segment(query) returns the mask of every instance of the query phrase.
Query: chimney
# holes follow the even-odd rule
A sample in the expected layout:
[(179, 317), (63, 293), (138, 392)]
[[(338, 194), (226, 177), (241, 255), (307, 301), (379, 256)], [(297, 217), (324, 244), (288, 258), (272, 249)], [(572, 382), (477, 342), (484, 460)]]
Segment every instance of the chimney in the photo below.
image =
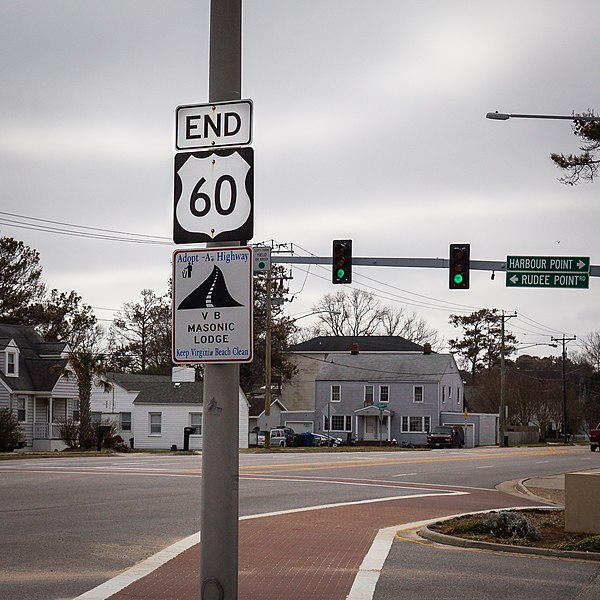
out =
[(350, 354), (353, 355), (358, 355), (359, 353), (359, 346), (357, 342), (353, 342), (351, 346), (351, 349)]
[(425, 343), (423, 347), (423, 352), (426, 356), (427, 355), (431, 354), (432, 350), (431, 345), (430, 343)]

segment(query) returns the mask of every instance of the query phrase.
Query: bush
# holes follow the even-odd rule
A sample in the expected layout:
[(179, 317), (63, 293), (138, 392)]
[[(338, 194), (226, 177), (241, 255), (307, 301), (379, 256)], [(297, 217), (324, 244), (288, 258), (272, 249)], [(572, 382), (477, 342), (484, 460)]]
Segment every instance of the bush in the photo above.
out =
[(509, 511), (492, 512), (486, 519), (483, 524), (488, 531), (497, 537), (510, 538), (524, 538), (533, 541), (541, 540), (541, 535), (539, 531), (523, 514)]
[(74, 449), (79, 447), (80, 429), (79, 423), (70, 419), (59, 421), (59, 427), (58, 427), (60, 438), (67, 446), (70, 449)]
[(19, 447), (24, 440), (24, 437), (16, 415), (8, 408), (0, 409), (0, 452), (12, 452), (15, 448)]

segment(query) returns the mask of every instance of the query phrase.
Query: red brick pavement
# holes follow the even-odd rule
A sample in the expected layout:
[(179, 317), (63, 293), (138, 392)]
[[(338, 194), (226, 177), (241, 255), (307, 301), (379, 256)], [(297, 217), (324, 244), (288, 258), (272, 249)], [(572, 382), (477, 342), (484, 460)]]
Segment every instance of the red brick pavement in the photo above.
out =
[[(468, 495), (413, 498), (327, 508), (240, 521), (238, 593), (241, 600), (282, 600), (283, 596), (290, 598), (310, 598), (314, 600), (344, 600), (349, 592), (357, 572), (377, 533), (382, 528), (464, 512), (537, 504), (498, 491), (472, 490)], [(200, 548), (196, 545), (111, 597), (110, 600), (197, 600), (200, 596), (199, 565)]]

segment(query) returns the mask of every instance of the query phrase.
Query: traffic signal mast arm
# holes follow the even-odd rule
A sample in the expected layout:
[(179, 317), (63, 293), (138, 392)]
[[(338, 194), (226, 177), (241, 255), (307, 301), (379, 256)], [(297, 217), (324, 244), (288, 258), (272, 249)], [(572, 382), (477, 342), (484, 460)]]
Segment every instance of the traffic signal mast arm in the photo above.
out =
[[(379, 258), (359, 257), (354, 256), (352, 260), (353, 266), (370, 266), (393, 267), (420, 268), (439, 268), (448, 269), (450, 260), (446, 258), (404, 258), (382, 257)], [(272, 262), (276, 263), (293, 264), (318, 264), (331, 266), (332, 256), (296, 256), (272, 255)], [(502, 272), (506, 271), (506, 260), (500, 261), (495, 261), (475, 260), (471, 259), (470, 264), (471, 270), (489, 271)], [(589, 275), (593, 277), (600, 277), (600, 265), (590, 265)]]

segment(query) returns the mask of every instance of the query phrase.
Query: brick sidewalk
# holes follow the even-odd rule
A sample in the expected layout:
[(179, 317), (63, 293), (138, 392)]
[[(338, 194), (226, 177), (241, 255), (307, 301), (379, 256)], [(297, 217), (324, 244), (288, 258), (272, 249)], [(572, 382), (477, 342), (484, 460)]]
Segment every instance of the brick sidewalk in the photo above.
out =
[[(245, 600), (281, 600), (285, 597), (318, 600), (345, 600), (352, 586), (356, 574), (378, 531), (382, 528), (459, 513), (521, 505), (538, 505), (498, 491), (474, 490), (467, 495), (413, 498), (327, 508), (240, 521), (239, 550), (239, 598)], [(198, 600), (200, 596), (199, 566), (200, 562), (200, 545), (195, 545), (146, 576), (111, 596), (109, 600)]]

